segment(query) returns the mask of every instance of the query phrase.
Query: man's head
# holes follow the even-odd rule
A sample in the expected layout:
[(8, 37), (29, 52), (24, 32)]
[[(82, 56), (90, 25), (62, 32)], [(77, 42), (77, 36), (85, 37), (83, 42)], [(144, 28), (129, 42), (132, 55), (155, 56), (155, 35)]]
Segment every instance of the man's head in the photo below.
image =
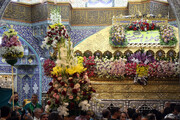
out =
[(126, 120), (127, 118), (127, 113), (123, 112), (120, 114), (120, 120)]
[(111, 115), (115, 118), (121, 117), (120, 116), (120, 109), (117, 107), (113, 107), (111, 110)]
[(15, 103), (18, 102), (18, 93), (16, 92), (14, 92), (14, 101)]
[(10, 107), (6, 106), (3, 106), (1, 109), (1, 117), (7, 119), (5, 118), (9, 118), (11, 115), (11, 111)]
[(109, 110), (108, 109), (104, 109), (102, 112), (103, 119), (104, 118), (109, 118), (111, 114)]
[(31, 100), (32, 103), (35, 104), (38, 102), (38, 96), (35, 94), (33, 94)]
[(42, 113), (42, 110), (39, 108), (35, 108), (33, 112), (35, 117), (39, 119)]
[(46, 113), (42, 113), (40, 116), (40, 120), (48, 120), (48, 114)]

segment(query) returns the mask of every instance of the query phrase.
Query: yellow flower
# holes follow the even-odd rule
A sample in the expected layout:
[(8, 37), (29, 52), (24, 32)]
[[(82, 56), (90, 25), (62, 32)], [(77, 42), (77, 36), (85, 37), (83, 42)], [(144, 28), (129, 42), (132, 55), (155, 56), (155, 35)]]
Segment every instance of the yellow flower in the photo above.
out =
[(62, 71), (62, 68), (58, 66), (57, 66), (55, 67), (54, 67), (52, 72), (50, 73), (53, 75), (60, 75)]
[(55, 28), (57, 26), (62, 26), (62, 24), (61, 23), (57, 23), (49, 26), (51, 27), (49, 28)]
[(83, 64), (84, 58), (80, 56), (77, 57), (78, 61), (78, 64), (82, 66), (83, 66)]
[(87, 69), (82, 66), (78, 64), (75, 66), (70, 68), (66, 68), (66, 73), (70, 74), (68, 75), (73, 75), (75, 73), (81, 73)]
[(149, 66), (141, 66), (137, 65), (136, 74), (138, 74), (139, 77), (148, 76), (148, 70)]

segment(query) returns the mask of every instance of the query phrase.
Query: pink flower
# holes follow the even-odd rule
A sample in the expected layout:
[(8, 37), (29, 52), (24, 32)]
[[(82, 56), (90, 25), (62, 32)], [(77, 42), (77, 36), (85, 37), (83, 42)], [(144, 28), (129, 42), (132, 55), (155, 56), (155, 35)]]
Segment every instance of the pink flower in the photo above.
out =
[(58, 90), (59, 94), (61, 92), (61, 88), (59, 88)]
[(69, 99), (71, 99), (72, 101), (73, 97), (72, 94), (71, 96), (70, 94)]
[(56, 95), (56, 99), (59, 100), (60, 96), (58, 95)]

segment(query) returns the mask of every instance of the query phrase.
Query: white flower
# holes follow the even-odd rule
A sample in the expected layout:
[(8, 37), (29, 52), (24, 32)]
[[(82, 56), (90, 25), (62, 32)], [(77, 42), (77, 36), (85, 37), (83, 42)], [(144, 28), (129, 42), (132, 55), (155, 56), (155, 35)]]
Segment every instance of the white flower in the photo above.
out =
[(45, 108), (45, 112), (49, 112), (49, 105), (46, 105)]
[(83, 100), (85, 101), (80, 102), (78, 106), (81, 107), (81, 110), (86, 111), (89, 109), (90, 105), (87, 100)]
[(74, 89), (76, 89), (80, 88), (80, 84), (78, 82), (76, 85), (75, 83)]
[(68, 105), (68, 103), (64, 103), (64, 104), (58, 107), (57, 110), (59, 112), (59, 116), (60, 115), (68, 116), (69, 115), (68, 111), (69, 111), (67, 107)]

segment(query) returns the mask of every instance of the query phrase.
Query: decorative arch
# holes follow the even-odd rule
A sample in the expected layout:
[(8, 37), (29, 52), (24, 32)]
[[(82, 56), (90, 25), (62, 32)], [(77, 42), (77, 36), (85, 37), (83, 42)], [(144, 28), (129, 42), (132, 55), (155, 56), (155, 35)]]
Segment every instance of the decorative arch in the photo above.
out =
[(103, 54), (103, 57), (106, 57), (107, 55), (108, 59), (112, 58), (112, 53), (111, 52), (107, 50), (107, 52), (106, 50)]
[(94, 52), (95, 59), (97, 56), (98, 58), (102, 58), (102, 52), (98, 50)]
[(165, 52), (162, 50), (158, 50), (156, 53), (156, 58), (160, 59), (165, 58)]
[(86, 50), (83, 55), (84, 57), (85, 55), (88, 59), (89, 56), (92, 56), (92, 52), (88, 50)]
[(132, 54), (134, 53), (130, 50), (128, 50), (124, 52), (124, 55), (128, 57)]
[(173, 50), (169, 50), (167, 53), (167, 57), (170, 58), (176, 58), (176, 52)]
[(75, 53), (75, 56), (82, 56), (82, 52), (78, 50), (77, 50), (73, 53)]
[(118, 50), (114, 52), (113, 56), (116, 57), (122, 57), (123, 55), (124, 54), (120, 51)]
[(155, 53), (153, 52), (155, 51), (149, 50), (147, 51), (147, 55), (152, 55), (153, 57)]

